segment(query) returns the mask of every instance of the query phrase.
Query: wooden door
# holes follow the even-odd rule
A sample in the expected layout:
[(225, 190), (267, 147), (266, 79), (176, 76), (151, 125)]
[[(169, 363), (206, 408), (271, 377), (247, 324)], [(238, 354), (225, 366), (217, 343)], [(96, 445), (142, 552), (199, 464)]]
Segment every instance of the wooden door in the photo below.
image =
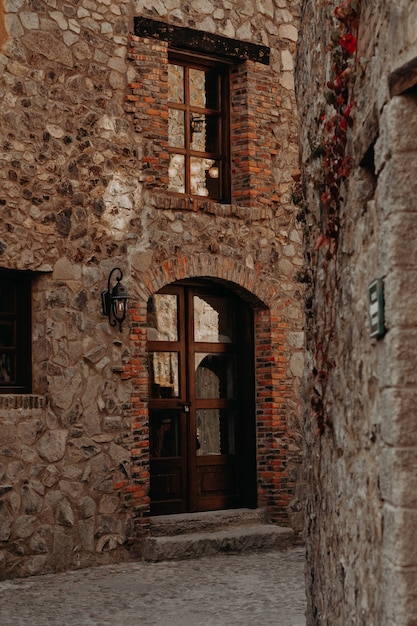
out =
[(229, 292), (210, 285), (182, 283), (167, 288), (152, 297), (148, 305), (150, 394), (151, 514), (163, 514), (222, 509), (256, 505), (255, 488), (255, 446), (252, 315), (250, 308)]

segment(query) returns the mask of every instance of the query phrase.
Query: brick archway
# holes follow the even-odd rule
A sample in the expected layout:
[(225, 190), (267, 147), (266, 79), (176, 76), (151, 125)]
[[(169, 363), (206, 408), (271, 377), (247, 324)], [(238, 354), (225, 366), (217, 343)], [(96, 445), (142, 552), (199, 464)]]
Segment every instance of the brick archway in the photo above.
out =
[(289, 323), (279, 315), (280, 295), (276, 279), (267, 276), (260, 270), (252, 270), (236, 263), (231, 259), (201, 254), (193, 256), (176, 256), (147, 271), (139, 277), (138, 298), (130, 309), (132, 353), (129, 362), (124, 366), (123, 377), (132, 381), (132, 392), (130, 408), (132, 431), (132, 480), (123, 485), (127, 505), (131, 508), (137, 531), (142, 533), (149, 513), (149, 452), (148, 401), (147, 342), (146, 312), (148, 298), (167, 285), (187, 278), (200, 278), (219, 282), (251, 304), (255, 314), (255, 366), (256, 388), (255, 396), (257, 437), (257, 488), (258, 506), (266, 509), (271, 520), (285, 524), (289, 524), (289, 504), (294, 495), (295, 479), (290, 477), (289, 463), (294, 453), (289, 451), (292, 436), (287, 421), (288, 401), (293, 393), (287, 375)]
[(141, 280), (149, 296), (165, 286), (176, 281), (196, 277), (222, 281), (241, 294), (243, 298), (252, 301), (253, 306), (274, 308), (274, 300), (280, 297), (278, 281), (274, 278), (263, 273), (261, 267), (250, 269), (231, 258), (206, 254), (197, 254), (195, 255), (178, 255), (164, 261), (158, 266), (148, 270), (142, 275)]

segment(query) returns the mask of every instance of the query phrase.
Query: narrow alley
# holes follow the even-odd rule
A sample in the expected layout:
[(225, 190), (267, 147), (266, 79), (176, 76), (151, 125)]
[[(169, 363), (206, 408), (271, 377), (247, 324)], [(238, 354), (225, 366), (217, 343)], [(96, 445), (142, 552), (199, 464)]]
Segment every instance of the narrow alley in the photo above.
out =
[(133, 562), (49, 575), (0, 582), (0, 626), (144, 626), (305, 626), (304, 559), (304, 548), (235, 555), (221, 555), (193, 560), (155, 563)]

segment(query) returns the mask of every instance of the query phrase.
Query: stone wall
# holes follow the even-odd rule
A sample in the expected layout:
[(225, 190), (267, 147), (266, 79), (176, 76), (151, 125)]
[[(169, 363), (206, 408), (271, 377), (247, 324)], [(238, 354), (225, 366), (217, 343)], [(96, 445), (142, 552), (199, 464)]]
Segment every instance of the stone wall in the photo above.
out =
[[(305, 231), (305, 276), (309, 286), (306, 303), (307, 327), (307, 370), (305, 378), (307, 505), (307, 556), (308, 624), (408, 625), (415, 623), (416, 608), (415, 501), (411, 485), (415, 479), (416, 411), (410, 402), (415, 395), (416, 355), (414, 337), (416, 297), (411, 285), (415, 271), (415, 202), (416, 115), (415, 82), (415, 2), (361, 2), (351, 86), (353, 104), (353, 126), (348, 131), (347, 153), (354, 159), (342, 193), (337, 251), (330, 256), (317, 243), (321, 228), (320, 191), (323, 181), (319, 148), (324, 127), (319, 122), (331, 111), (325, 99), (331, 74), (331, 17), (335, 6), (351, 4), (338, 2), (318, 3), (307, 0), (303, 2), (296, 78), (304, 193), (306, 202), (301, 213)], [(376, 278), (384, 281), (386, 333), (379, 338), (371, 338), (369, 284)], [(314, 370), (323, 329), (332, 331), (326, 371), (320, 378)], [(319, 435), (310, 403), (316, 387), (324, 397), (325, 427)], [(329, 295), (327, 277), (331, 276), (336, 289)]]
[[(301, 233), (295, 218), (293, 195), (298, 169), (292, 72), (298, 25), (298, 3), (291, 0), (234, 3), (208, 0), (175, 1), (109, 0), (3, 0), (0, 4), (1, 120), (0, 267), (32, 273), (33, 394), (0, 397), (0, 559), (2, 576), (16, 576), (109, 562), (137, 555), (149, 512), (149, 444), (147, 405), (146, 303), (150, 295), (170, 282), (193, 276), (219, 280), (253, 304), (257, 327), (257, 366), (261, 373), (257, 390), (259, 422), (258, 505), (268, 507), (271, 517), (302, 529), (301, 433), (299, 403), (303, 337), (301, 285), (294, 280), (301, 265)], [(135, 15), (269, 47), (272, 62), (259, 76), (271, 86), (272, 111), (261, 110), (263, 139), (251, 138), (256, 158), (262, 158), (261, 143), (270, 141), (267, 189), (262, 189), (263, 202), (223, 205), (206, 201), (190, 210), (165, 193), (160, 177), (152, 182), (146, 177), (156, 138), (131, 109), (145, 94), (135, 92), (146, 71), (134, 51), (139, 42), (133, 31)], [(109, 272), (120, 265), (130, 296), (128, 318), (120, 334), (101, 314), (101, 292), (106, 289)], [(150, 45), (165, 53), (167, 45), (155, 39)], [(257, 63), (248, 61), (248, 73), (253, 75)], [(250, 189), (260, 196), (253, 181)]]

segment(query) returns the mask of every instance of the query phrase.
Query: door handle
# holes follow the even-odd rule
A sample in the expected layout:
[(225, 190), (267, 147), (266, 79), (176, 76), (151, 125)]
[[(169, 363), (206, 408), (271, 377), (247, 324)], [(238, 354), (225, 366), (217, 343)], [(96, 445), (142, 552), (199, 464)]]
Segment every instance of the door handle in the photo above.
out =
[(185, 413), (189, 413), (190, 411), (191, 403), (189, 402), (185, 402), (177, 404), (182, 407), (182, 409)]

